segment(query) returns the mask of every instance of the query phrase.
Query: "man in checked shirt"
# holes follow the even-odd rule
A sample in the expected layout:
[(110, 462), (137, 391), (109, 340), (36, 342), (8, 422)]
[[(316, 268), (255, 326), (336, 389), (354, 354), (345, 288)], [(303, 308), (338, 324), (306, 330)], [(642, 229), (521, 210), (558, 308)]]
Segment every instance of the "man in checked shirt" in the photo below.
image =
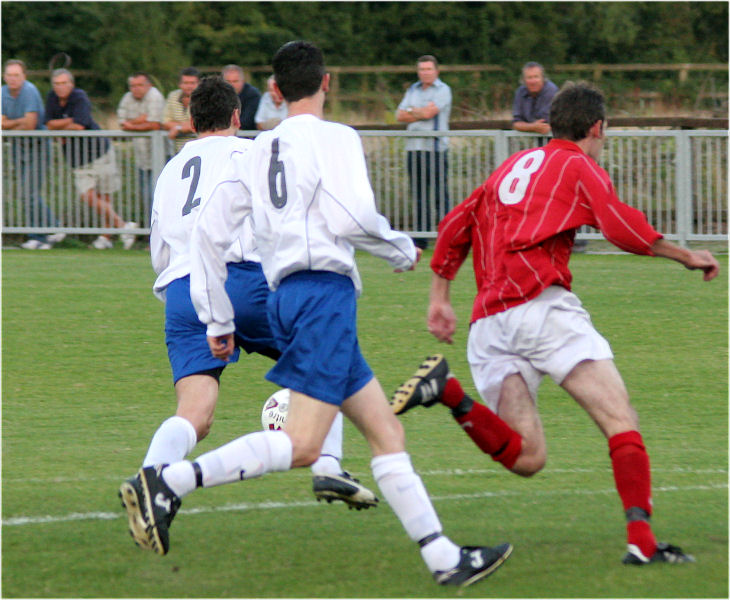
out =
[(467, 353), (475, 385), (486, 404), (476, 403), (465, 394), (442, 355), (429, 356), (410, 380), (397, 389), (390, 404), (398, 415), (418, 405), (444, 404), (478, 447), (514, 473), (528, 477), (542, 469), (546, 459), (546, 441), (536, 404), (538, 384), (547, 373), (586, 410), (607, 438), (616, 486), (626, 514), (628, 551), (622, 562), (639, 565), (656, 562), (692, 562), (693, 558), (674, 545), (657, 543), (649, 523), (652, 510), (649, 458), (638, 427), (638, 420), (607, 341), (596, 331), (579, 299), (570, 291), (572, 278), (568, 264), (577, 228), (586, 224), (601, 230), (607, 239), (626, 252), (672, 259), (690, 269), (700, 269), (708, 282), (718, 274), (719, 264), (709, 251), (684, 249), (666, 240), (650, 226), (642, 213), (618, 200), (609, 176), (597, 163), (604, 143), (606, 122), (604, 99), (599, 91), (585, 83), (567, 83), (551, 103), (550, 120), (554, 138), (545, 146), (512, 154), (473, 194), (442, 219), (431, 265), (433, 271), (428, 314), (428, 330), (440, 341), (452, 343), (457, 320), (449, 298), (450, 284), (471, 249), (478, 290), (471, 317)]

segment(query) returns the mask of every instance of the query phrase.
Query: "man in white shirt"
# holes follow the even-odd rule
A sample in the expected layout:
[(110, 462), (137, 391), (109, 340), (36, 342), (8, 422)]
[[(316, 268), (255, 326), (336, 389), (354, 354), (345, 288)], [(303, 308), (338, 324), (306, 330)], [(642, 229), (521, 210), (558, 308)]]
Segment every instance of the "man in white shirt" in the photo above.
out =
[(354, 259), (355, 248), (365, 250), (386, 260), (397, 271), (412, 270), (420, 255), (408, 236), (392, 230), (385, 218), (377, 213), (360, 140), (354, 129), (321, 119), (329, 79), (320, 50), (307, 42), (291, 42), (281, 47), (272, 60), (276, 82), (289, 107), (289, 117), (273, 130), (259, 135), (248, 153), (231, 157), (233, 179), (220, 185), (202, 210), (193, 234), (194, 262), (200, 261), (200, 273), (194, 268), (191, 289), (198, 315), (207, 325), (208, 340), (214, 355), (224, 360), (234, 351), (234, 313), (223, 287), (224, 275), (220, 252), (232, 232), (240, 229), (248, 215), (253, 214), (256, 242), (271, 293), (268, 301), (269, 319), (278, 349), (283, 353), (266, 378), (292, 390), (288, 419), (283, 430), (251, 433), (199, 457), (195, 462), (181, 461), (168, 467), (141, 471), (150, 535), (155, 545), (169, 546), (169, 526), (184, 496), (199, 487), (209, 487), (308, 465), (318, 458), (325, 436), (340, 409), (363, 432), (373, 452), (372, 469), (375, 480), (412, 540), (419, 544), (424, 561), (439, 584), (467, 585), (493, 572), (510, 554), (513, 546), (483, 547), (459, 547), (442, 534), (442, 527), (421, 480), (414, 470), (405, 448), (404, 430), (390, 409), (383, 390), (359, 350), (356, 328), (356, 300), (362, 286)]
[(267, 90), (262, 96), (257, 110), (254, 119), (257, 129), (262, 130), (267, 130), (272, 129), (278, 125), (287, 116), (288, 110), (287, 104), (279, 92), (275, 89), (274, 83), (274, 77), (270, 76), (267, 81)]
[[(234, 137), (239, 127), (240, 102), (230, 85), (217, 76), (203, 80), (191, 96), (191, 116), (198, 138), (187, 143), (164, 168), (157, 183), (152, 213), (150, 242), (153, 267), (158, 276), (153, 287), (154, 294), (165, 303), (165, 334), (177, 400), (177, 413), (162, 423), (152, 438), (142, 467), (179, 462), (209, 433), (218, 396), (220, 374), (228, 363), (237, 361), (241, 348), (277, 359), (280, 355), (270, 329), (266, 312), (266, 303), (269, 292), (258, 258), (253, 249), (253, 239), (249, 228), (241, 228), (222, 244), (220, 259), (225, 272), (223, 293), (231, 295), (236, 348), (224, 361), (211, 355), (206, 336), (206, 326), (198, 320), (191, 299), (190, 283), (191, 261), (191, 236), (195, 220), (213, 191), (226, 178), (226, 167), (233, 157), (246, 155), (253, 141)], [(342, 457), (342, 419), (333, 424), (323, 455), (313, 466), (315, 495), (322, 499), (337, 499), (357, 508), (366, 508), (378, 503), (373, 493), (343, 472), (339, 462)], [(141, 478), (135, 475), (120, 486), (120, 496), (128, 514), (130, 532), (140, 546), (151, 549), (145, 532), (146, 526), (141, 499)]]
[[(120, 127), (123, 131), (143, 132), (160, 130), (162, 126), (165, 98), (159, 90), (153, 86), (149, 75), (144, 72), (136, 72), (128, 78), (129, 91), (122, 97), (117, 108), (117, 115)], [(151, 208), (153, 189), (151, 153), (151, 143), (149, 139), (135, 138), (133, 142), (139, 185), (146, 212)]]

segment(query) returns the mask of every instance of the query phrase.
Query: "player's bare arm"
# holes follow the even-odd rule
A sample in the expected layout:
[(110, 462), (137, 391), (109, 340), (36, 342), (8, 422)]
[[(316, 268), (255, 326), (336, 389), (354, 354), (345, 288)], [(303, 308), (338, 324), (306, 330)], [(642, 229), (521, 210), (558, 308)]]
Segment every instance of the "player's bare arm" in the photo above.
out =
[(427, 324), (429, 332), (440, 341), (450, 344), (452, 344), (457, 322), (456, 316), (450, 301), (450, 280), (444, 278), (434, 273), (432, 279), (430, 298), (427, 320)]
[(657, 256), (674, 260), (681, 263), (689, 270), (702, 270), (704, 274), (703, 281), (710, 281), (716, 277), (719, 273), (719, 264), (715, 257), (707, 250), (692, 250), (678, 246), (662, 238), (656, 241), (651, 247), (652, 252)]

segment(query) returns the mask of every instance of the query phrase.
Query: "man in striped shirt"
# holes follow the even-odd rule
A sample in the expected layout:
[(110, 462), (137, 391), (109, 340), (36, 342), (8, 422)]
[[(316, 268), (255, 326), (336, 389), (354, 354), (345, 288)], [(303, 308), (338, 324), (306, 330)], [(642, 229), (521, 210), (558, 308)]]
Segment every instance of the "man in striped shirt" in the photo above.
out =
[(606, 238), (620, 248), (631, 253), (675, 259), (689, 269), (701, 269), (707, 282), (718, 274), (718, 262), (708, 251), (691, 251), (667, 241), (651, 227), (642, 213), (618, 200), (608, 174), (596, 164), (605, 140), (605, 108), (602, 94), (587, 84), (567, 84), (553, 100), (550, 116), (554, 139), (545, 146), (520, 152), (507, 159), (486, 181), (442, 220), (431, 266), (433, 271), (428, 318), (429, 331), (440, 341), (452, 343), (457, 320), (449, 299), (450, 284), (471, 249), (478, 290), (472, 312), (467, 353), (475, 385), (487, 405), (476, 403), (466, 395), (441, 355), (429, 357), (412, 378), (397, 390), (391, 404), (398, 415), (421, 403), (427, 407), (439, 401), (450, 407), (455, 418), (480, 449), (518, 475), (532, 476), (546, 464), (546, 444), (536, 403), (538, 384), (547, 373), (586, 410), (607, 438), (616, 485), (626, 513), (628, 548), (623, 563), (686, 562), (694, 560), (675, 546), (657, 543), (648, 521), (652, 511), (649, 460), (624, 383), (615, 366), (609, 344), (594, 328), (588, 314), (572, 291), (568, 264), (577, 228), (586, 224), (601, 230)]

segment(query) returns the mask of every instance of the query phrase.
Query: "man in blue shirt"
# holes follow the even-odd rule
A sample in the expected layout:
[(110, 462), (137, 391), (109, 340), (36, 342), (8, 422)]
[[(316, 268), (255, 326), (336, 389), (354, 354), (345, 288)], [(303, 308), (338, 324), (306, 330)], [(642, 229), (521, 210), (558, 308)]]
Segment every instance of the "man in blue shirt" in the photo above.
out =
[(243, 68), (235, 64), (231, 64), (224, 66), (221, 74), (224, 80), (233, 86), (241, 102), (241, 130), (256, 130), (255, 116), (261, 99), (261, 93), (257, 88), (245, 81), (245, 76)]
[[(414, 223), (418, 232), (430, 232), (449, 210), (447, 149), (448, 145), (448, 137), (408, 137), (406, 141), (407, 163), (413, 206), (416, 212)], [(451, 88), (439, 79), (438, 62), (433, 55), (423, 55), (417, 61), (417, 70), (419, 81), (409, 87), (396, 112), (398, 122), (407, 123), (407, 131), (448, 131), (452, 99)], [(424, 250), (428, 244), (428, 237), (414, 237), (414, 244)]]
[[(49, 227), (58, 225), (50, 209), (39, 195), (49, 157), (49, 140), (38, 137), (19, 138), (12, 137), (10, 141), (14, 172), (13, 181), (17, 195), (23, 202), (22, 206), (24, 217), (23, 224), (30, 227)], [(44, 130), (44, 111), (41, 97), (36, 87), (26, 79), (26, 69), (23, 60), (12, 59), (5, 62), (3, 76), (5, 83), (2, 87), (2, 130)], [(28, 235), (28, 240), (21, 245), (24, 249), (50, 249), (54, 242), (61, 241), (66, 234), (58, 233), (51, 236), (36, 233)]]
[(550, 134), (549, 115), (552, 99), (558, 90), (558, 86), (548, 79), (546, 79), (543, 67), (538, 62), (527, 62), (522, 69), (522, 79), (523, 83), (516, 91), (513, 104), (513, 128), (518, 131), (538, 133), (545, 135)]

